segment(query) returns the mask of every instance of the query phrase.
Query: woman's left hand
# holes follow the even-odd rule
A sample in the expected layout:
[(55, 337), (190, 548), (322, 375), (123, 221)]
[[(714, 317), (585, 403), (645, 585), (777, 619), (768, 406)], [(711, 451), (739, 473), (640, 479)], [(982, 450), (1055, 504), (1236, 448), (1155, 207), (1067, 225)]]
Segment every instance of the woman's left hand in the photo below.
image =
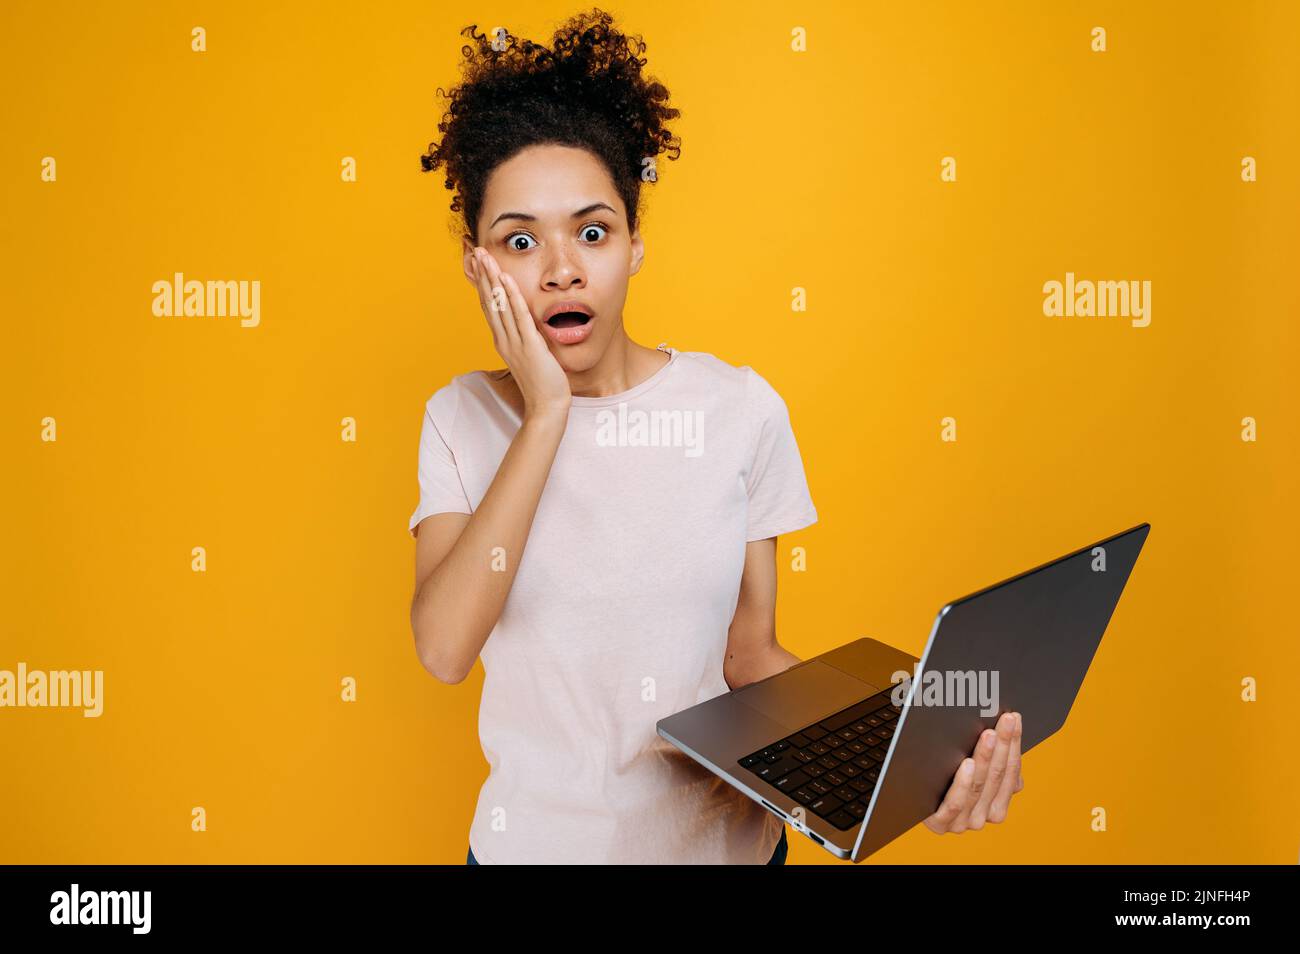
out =
[(995, 729), (985, 729), (977, 741), (971, 758), (964, 759), (938, 810), (924, 821), (925, 825), (936, 834), (955, 833), (981, 829), (985, 822), (1000, 823), (1006, 819), (1011, 797), (1024, 787), (1021, 772), (1021, 721), (1019, 712), (1003, 713)]

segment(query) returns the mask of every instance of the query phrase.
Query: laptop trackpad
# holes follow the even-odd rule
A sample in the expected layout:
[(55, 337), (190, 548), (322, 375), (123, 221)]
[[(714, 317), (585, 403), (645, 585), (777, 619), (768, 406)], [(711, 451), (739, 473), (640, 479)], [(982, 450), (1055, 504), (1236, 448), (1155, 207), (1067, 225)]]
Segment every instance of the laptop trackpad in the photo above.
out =
[(735, 691), (735, 698), (792, 730), (797, 730), (877, 693), (877, 688), (815, 659), (761, 683)]

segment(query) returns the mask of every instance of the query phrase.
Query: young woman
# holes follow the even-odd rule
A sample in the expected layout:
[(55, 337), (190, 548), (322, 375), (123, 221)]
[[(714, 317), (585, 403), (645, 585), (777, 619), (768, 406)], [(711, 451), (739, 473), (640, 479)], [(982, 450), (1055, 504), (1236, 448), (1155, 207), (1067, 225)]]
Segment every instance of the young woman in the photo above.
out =
[[(629, 339), (622, 321), (629, 280), (641, 267), (645, 249), (638, 227), (641, 173), (661, 152), (677, 159), (680, 142), (664, 125), (678, 114), (662, 85), (642, 75), (644, 45), (617, 32), (607, 14), (595, 9), (562, 25), (549, 48), (505, 35), (490, 38), (466, 27), (465, 78), (451, 93), (440, 140), (422, 157), (425, 171), (443, 167), (464, 222), (463, 264), (506, 368), (459, 374), (427, 400), (419, 448), (419, 503), (409, 522), (417, 544), (412, 623), (419, 658), (431, 675), (458, 684), (481, 656), (485, 671), (478, 730), (489, 769), (470, 828), (468, 863), (785, 863), (786, 836), (780, 821), (658, 737), (657, 720), (800, 662), (775, 640), (776, 538), (817, 521), (785, 402), (760, 374), (701, 352), (646, 347)], [(1001, 820), (1018, 782), (1018, 732), (1009, 713), (997, 730), (997, 751), (978, 748), (929, 826), (940, 832)]]

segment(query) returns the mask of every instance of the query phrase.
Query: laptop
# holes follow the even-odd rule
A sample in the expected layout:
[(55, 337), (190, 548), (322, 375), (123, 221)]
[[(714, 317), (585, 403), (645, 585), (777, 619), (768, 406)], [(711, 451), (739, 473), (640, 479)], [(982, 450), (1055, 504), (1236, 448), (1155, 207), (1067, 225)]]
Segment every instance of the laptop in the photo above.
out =
[(963, 759), (970, 755), (980, 734), (1008, 710), (1022, 713), (1022, 755), (1063, 726), (1151, 527), (1144, 523), (942, 606), (920, 659), (871, 638), (861, 638), (757, 682), (708, 700), (658, 721), (659, 735), (838, 858), (860, 862), (937, 811)]

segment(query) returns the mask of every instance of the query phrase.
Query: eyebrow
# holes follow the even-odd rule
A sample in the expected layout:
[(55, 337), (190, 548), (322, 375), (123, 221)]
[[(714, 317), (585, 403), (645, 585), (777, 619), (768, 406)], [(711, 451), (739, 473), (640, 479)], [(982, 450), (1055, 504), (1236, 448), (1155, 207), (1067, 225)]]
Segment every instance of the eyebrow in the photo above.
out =
[[(537, 216), (521, 212), (506, 212), (497, 216), (489, 226), (489, 230), (500, 222), (507, 219), (515, 219), (525, 221), (537, 221)], [(617, 214), (613, 208), (604, 202), (595, 202), (572, 213), (571, 218), (577, 218), (589, 214), (599, 209), (605, 209), (612, 213)]]

